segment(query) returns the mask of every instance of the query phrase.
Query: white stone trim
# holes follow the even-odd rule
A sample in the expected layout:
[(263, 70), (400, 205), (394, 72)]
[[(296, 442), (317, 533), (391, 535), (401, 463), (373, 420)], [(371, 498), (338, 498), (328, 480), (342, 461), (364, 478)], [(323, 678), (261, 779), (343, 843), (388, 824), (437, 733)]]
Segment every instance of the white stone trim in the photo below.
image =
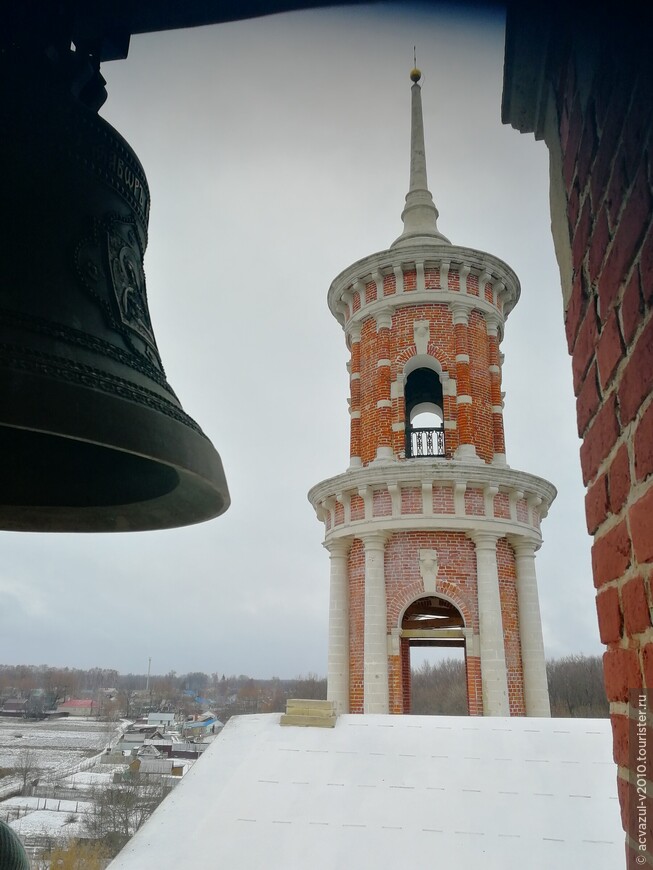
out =
[(536, 526), (535, 516), (535, 512), (538, 507), (542, 504), (542, 499), (538, 494), (534, 493), (529, 493), (527, 496), (527, 504), (529, 509), (530, 519), (532, 524)]
[(409, 374), (420, 368), (427, 368), (434, 372), (441, 378), (443, 371), (440, 362), (433, 356), (427, 353), (421, 354), (418, 353), (408, 359), (401, 370), (402, 382), (406, 381)]
[(349, 412), (351, 420), (357, 419), (361, 419), (361, 411), (359, 410), (353, 410), (349, 407)]
[(403, 271), (401, 266), (393, 266), (393, 272), (395, 276), (395, 296), (403, 294), (404, 290), (404, 284)]
[(364, 514), (365, 520), (371, 520), (373, 512), (373, 491), (371, 485), (367, 485), (357, 488), (358, 495), (363, 499), (364, 505)]
[(440, 282), (441, 290), (448, 290), (448, 279), (450, 264), (448, 261), (443, 260), (440, 265)]
[(500, 280), (496, 280), (493, 284), (493, 295), (495, 303), (498, 305), (505, 293), (506, 289), (506, 284)]
[(454, 502), (454, 510), (457, 517), (465, 517), (466, 513), (465, 506), (465, 493), (467, 489), (467, 483), (463, 481), (456, 481), (453, 488)]
[(467, 282), (467, 278), (471, 272), (470, 266), (463, 262), (459, 268), (458, 272), (459, 276), (459, 281), (460, 293), (466, 294), (468, 293)]
[(448, 396), (455, 397), (457, 394), (457, 383), (456, 379), (449, 376), (448, 373), (443, 372), (441, 376), (441, 380), (443, 391), (443, 396)]
[(489, 517), (494, 517), (494, 497), (498, 494), (499, 490), (498, 486), (495, 484), (487, 484), (483, 490), (484, 494), (485, 514)]
[(465, 404), (472, 405), (472, 397), (469, 395), (461, 394), (456, 397), (456, 403), (459, 405)]
[(460, 444), (454, 453), (455, 459), (466, 462), (476, 462), (480, 463), (484, 462), (477, 456), (475, 444)]
[(421, 487), (422, 491), (422, 514), (427, 517), (433, 515), (433, 484), (430, 482), (423, 482)]
[(341, 538), (326, 543), (330, 558), (329, 632), (328, 653), (327, 699), (334, 703), (337, 714), (349, 712), (349, 600), (348, 555), (353, 538)]
[(484, 298), (484, 293), (487, 283), (491, 281), (492, 276), (490, 270), (489, 272), (489, 267), (484, 267), (480, 273), (478, 279), (479, 297)]
[(526, 716), (547, 717), (551, 715), (543, 638), (535, 568), (535, 551), (538, 542), (522, 537), (510, 536), (509, 541), (515, 552), (520, 639)]
[(439, 567), (438, 552), (434, 549), (420, 549), (418, 554), (419, 558), (419, 572), (422, 579), (424, 592), (427, 594), (436, 594), (437, 578)]
[(392, 329), (392, 311), (384, 307), (384, 309), (375, 313), (374, 316), (377, 333), (382, 329)]
[(485, 532), (474, 532), (470, 536), (475, 543), (477, 567), (477, 593), (478, 601), (483, 712), (485, 716), (509, 716), (510, 712), (502, 619), (496, 551), (497, 537)]
[(512, 489), (509, 493), (509, 501), (510, 515), (512, 520), (517, 521), (517, 502), (521, 500), (524, 496), (523, 490), (518, 489)]
[(425, 292), (425, 267), (424, 262), (415, 262), (416, 278), (416, 288), (417, 292)]
[(554, 486), (549, 482), (532, 474), (511, 468), (498, 469), (484, 463), (480, 465), (467, 463), (463, 461), (438, 459), (430, 460), (420, 458), (407, 460), (384, 469), (367, 466), (353, 472), (349, 471), (324, 480), (312, 487), (308, 494), (309, 502), (316, 504), (335, 492), (347, 490), (354, 492), (366, 487), (387, 488), (388, 484), (409, 485), (420, 485), (424, 481), (431, 481), (439, 485), (468, 484), (482, 488), (487, 484), (497, 485), (504, 492), (515, 491), (521, 499), (526, 494), (537, 496), (545, 506), (550, 505), (557, 494)]
[(503, 410), (503, 405), (493, 405), (492, 408), (492, 413), (495, 414), (502, 414)]
[(391, 366), (391, 362), (389, 359), (386, 358), (377, 360), (377, 365), (376, 363), (377, 368), (383, 367), (387, 367)]
[(457, 422), (454, 420), (445, 420), (444, 423), (444, 428), (447, 430), (456, 430), (457, 428)]
[(386, 309), (391, 305), (395, 311), (406, 305), (416, 306), (421, 305), (444, 304), (450, 306), (455, 303), (467, 308), (469, 312), (477, 310), (484, 315), (489, 312), (497, 312), (493, 305), (480, 297), (463, 295), (456, 291), (434, 291), (430, 290), (422, 293), (415, 291), (402, 294), (398, 299), (393, 296), (386, 297), (381, 301), (369, 303), (354, 313), (344, 327), (347, 335), (350, 328), (365, 321), (370, 317), (374, 317), (379, 309)]
[(455, 359), (456, 363), (463, 363), (470, 364), (470, 357), (468, 353), (459, 353), (461, 354), (456, 354)]
[(400, 432), (404, 430), (406, 425), (402, 422), (394, 422), (391, 424), (391, 428), (393, 432)]
[(344, 525), (348, 525), (351, 521), (351, 491), (340, 491), (336, 493), (336, 500), (341, 503), (343, 507)]
[(480, 658), (480, 636), (474, 633), (472, 628), (464, 627), (462, 630), (463, 636), (465, 637), (466, 651), (468, 655)]
[[(418, 261), (423, 263), (425, 268), (440, 268), (446, 263), (453, 273), (463, 265), (469, 269), (479, 272), (485, 269), (491, 270), (492, 276), (496, 283), (503, 283), (505, 288), (504, 312), (507, 316), (518, 300), (521, 292), (519, 281), (515, 273), (507, 264), (491, 254), (456, 245), (447, 245), (439, 252), (434, 251), (433, 256), (424, 256), (424, 246), (417, 243), (413, 245), (408, 244), (400, 249), (388, 249), (368, 256), (354, 263), (338, 275), (331, 284), (328, 294), (328, 303), (331, 311), (337, 317), (335, 307), (342, 296), (342, 292), (356, 282), (378, 270), (385, 271), (401, 272), (403, 277), (403, 269), (412, 270)], [(430, 301), (434, 301), (434, 291), (427, 291)], [(403, 295), (398, 287), (396, 295)], [(442, 253), (447, 258), (443, 261)]]
[(383, 445), (384, 446), (378, 446), (376, 452), (376, 456), (374, 462), (384, 462), (390, 461), (394, 462), (395, 460), (394, 452), (392, 447)]
[(354, 521), (347, 526), (339, 525), (325, 533), (325, 540), (330, 540), (353, 534), (357, 536), (378, 531), (390, 534), (411, 531), (438, 532), (459, 532), (469, 535), (479, 530), (486, 531), (498, 537), (505, 537), (510, 534), (526, 535), (537, 538), (540, 543), (541, 538), (536, 530), (530, 525), (502, 519), (494, 519), (476, 515), (438, 514), (428, 517), (418, 514), (403, 514), (396, 517), (386, 516)]
[(427, 320), (413, 321), (413, 332), (416, 351), (418, 356), (423, 356), (428, 355), (428, 344), (430, 340), (430, 322)]
[(354, 372), (350, 374), (350, 381), (359, 380), (361, 377), (361, 373), (359, 372)]
[(500, 323), (500, 319), (497, 313), (492, 312), (485, 313), (486, 329), (488, 336), (493, 337), (497, 337), (499, 332)]
[(501, 370), (499, 366), (495, 364), (492, 364), (488, 366), (488, 371), (492, 374), (500, 374)]
[(401, 487), (397, 484), (389, 484), (387, 488), (391, 497), (391, 503), (392, 517), (397, 518), (401, 516)]
[(329, 496), (324, 500), (323, 505), (324, 510), (328, 512), (329, 516), (330, 524), (330, 529), (333, 530), (335, 525), (335, 503), (336, 501), (335, 496)]
[(388, 399), (381, 399), (376, 401), (376, 407), (377, 409), (386, 408), (391, 408), (392, 406), (392, 401)]
[(468, 325), (469, 315), (472, 309), (468, 303), (458, 298), (456, 298), (450, 306), (452, 317), (453, 325)]
[(380, 300), (384, 298), (383, 285), (383, 274), (378, 268), (372, 275), (373, 280), (376, 284), (376, 299)]
[[(361, 332), (362, 324), (359, 322), (351, 321), (347, 326), (347, 334), (352, 344), (360, 342), (361, 338)], [(352, 318), (356, 315), (352, 314)]]
[(362, 538), (365, 552), (364, 646), (364, 713), (389, 713), (389, 708), (387, 624), (387, 610), (384, 567), (385, 534), (367, 534)]

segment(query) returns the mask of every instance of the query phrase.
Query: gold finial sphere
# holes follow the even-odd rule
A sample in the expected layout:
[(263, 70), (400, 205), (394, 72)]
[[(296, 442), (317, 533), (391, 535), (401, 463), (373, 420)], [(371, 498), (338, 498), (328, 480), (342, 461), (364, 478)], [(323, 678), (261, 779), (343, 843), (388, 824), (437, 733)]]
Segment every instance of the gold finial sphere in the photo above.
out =
[(416, 67), (411, 70), (410, 77), (411, 81), (415, 83), (419, 82), (421, 78), (421, 71), (417, 68)]

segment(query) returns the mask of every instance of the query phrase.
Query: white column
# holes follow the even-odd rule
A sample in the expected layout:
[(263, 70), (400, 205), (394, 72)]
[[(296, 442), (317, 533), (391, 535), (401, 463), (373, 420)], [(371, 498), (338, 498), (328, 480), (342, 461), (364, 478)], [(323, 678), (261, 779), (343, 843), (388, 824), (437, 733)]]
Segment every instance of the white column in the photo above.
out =
[(330, 587), (328, 647), (327, 699), (334, 702), (336, 714), (349, 713), (349, 604), (348, 555), (352, 542), (350, 538), (338, 539), (325, 543), (330, 557)]
[(488, 716), (509, 716), (510, 712), (499, 585), (496, 551), (497, 536), (489, 533), (476, 532), (471, 534), (476, 549), (481, 671), (483, 702), (483, 715)]
[(528, 539), (511, 537), (510, 542), (515, 552), (516, 566), (519, 625), (526, 716), (550, 717), (550, 705), (544, 648), (535, 567), (535, 544)]
[(387, 618), (387, 612), (384, 567), (384, 552), (386, 536), (382, 533), (372, 533), (363, 537), (365, 552), (364, 656), (364, 713), (389, 713)]

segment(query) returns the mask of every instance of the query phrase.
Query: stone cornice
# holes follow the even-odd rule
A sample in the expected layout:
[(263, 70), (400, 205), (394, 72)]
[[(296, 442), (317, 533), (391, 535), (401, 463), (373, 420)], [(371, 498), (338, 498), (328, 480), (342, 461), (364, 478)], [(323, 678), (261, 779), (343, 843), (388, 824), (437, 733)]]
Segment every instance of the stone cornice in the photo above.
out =
[(539, 531), (528, 524), (505, 519), (494, 519), (473, 516), (463, 517), (442, 515), (430, 517), (418, 516), (403, 516), (399, 518), (393, 518), (386, 516), (358, 521), (347, 526), (338, 526), (326, 532), (324, 547), (328, 549), (332, 541), (353, 536), (358, 539), (363, 539), (368, 535), (383, 533), (387, 538), (396, 533), (415, 531), (439, 531), (462, 532), (472, 539), (474, 535), (486, 534), (498, 539), (506, 537), (511, 540), (524, 539), (535, 550), (539, 549), (542, 543), (542, 537)]
[(396, 296), (390, 296), (367, 304), (356, 312), (343, 327), (347, 336), (356, 328), (359, 337), (362, 322), (371, 317), (376, 317), (379, 312), (410, 305), (439, 304), (450, 305), (455, 303), (471, 312), (473, 310), (479, 310), (486, 318), (491, 317), (498, 318), (500, 323), (503, 324), (503, 319), (493, 304), (475, 295), (460, 293), (456, 291), (430, 290), (428, 291), (414, 291)]
[[(504, 317), (508, 315), (520, 297), (520, 283), (514, 271), (503, 261), (491, 254), (473, 249), (454, 245), (437, 244), (429, 245), (419, 244), (400, 248), (380, 251), (355, 262), (336, 277), (329, 288), (327, 300), (332, 313), (340, 323), (344, 325), (344, 317), (341, 304), (341, 297), (353, 283), (375, 280), (378, 274), (395, 274), (395, 270), (401, 267), (412, 267), (419, 263), (427, 267), (440, 267), (442, 263), (449, 264), (449, 271), (461, 266), (466, 266), (480, 276), (485, 273), (504, 285)], [(384, 298), (385, 305), (408, 304), (424, 294), (413, 291), (405, 295), (398, 293)], [(427, 291), (428, 301), (437, 301), (436, 296), (444, 296), (443, 291)], [(483, 303), (483, 300), (470, 294), (471, 298)]]
[(517, 493), (541, 499), (542, 515), (546, 514), (557, 493), (553, 484), (537, 476), (510, 468), (449, 460), (438, 460), (431, 462), (421, 459), (413, 459), (355, 468), (316, 484), (308, 493), (308, 499), (315, 508), (337, 492), (352, 491), (356, 492), (367, 487), (374, 489), (385, 489), (391, 486), (422, 486), (426, 484), (447, 485), (464, 484), (469, 488), (497, 487), (502, 492)]

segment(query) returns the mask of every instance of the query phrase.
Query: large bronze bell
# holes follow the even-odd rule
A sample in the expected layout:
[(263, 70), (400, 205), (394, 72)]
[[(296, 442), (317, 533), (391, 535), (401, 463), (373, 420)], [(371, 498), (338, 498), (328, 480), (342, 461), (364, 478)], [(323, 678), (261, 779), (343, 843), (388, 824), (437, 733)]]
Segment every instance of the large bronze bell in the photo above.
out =
[(96, 111), (103, 100), (92, 96), (98, 81), (77, 68), (74, 54), (43, 52), (23, 58), (19, 47), (0, 60), (0, 130), (2, 165), (0, 244), (0, 528), (8, 530), (97, 532), (160, 529), (199, 522), (220, 515), (230, 503), (220, 457), (196, 423), (185, 413), (165, 377), (148, 313), (143, 261), (147, 240), (149, 192), (142, 166), (127, 143)]

